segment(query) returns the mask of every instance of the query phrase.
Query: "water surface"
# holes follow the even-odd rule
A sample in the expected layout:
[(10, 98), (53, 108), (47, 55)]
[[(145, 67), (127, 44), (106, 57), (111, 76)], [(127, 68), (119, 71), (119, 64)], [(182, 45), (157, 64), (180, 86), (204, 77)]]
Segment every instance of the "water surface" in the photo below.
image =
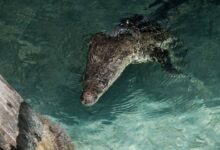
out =
[[(92, 1), (86, 0), (31, 0), (0, 0), (0, 73), (7, 79), (35, 110), (49, 117), (63, 126), (72, 138), (73, 142), (78, 150), (155, 150), (189, 150), (220, 150), (220, 66), (220, 3), (216, 0), (197, 0), (185, 1), (177, 6), (160, 4), (148, 7), (153, 2), (149, 0), (112, 0), (106, 1), (96, 0)], [(189, 50), (183, 61), (177, 64), (187, 75), (173, 76), (161, 69), (159, 65), (150, 63), (138, 65), (130, 65), (123, 74), (94, 107), (88, 108), (81, 106), (79, 99), (81, 88), (81, 81), (88, 49), (87, 45), (89, 37), (93, 34), (100, 31), (109, 31), (118, 23), (120, 19), (137, 13), (155, 17), (170, 28), (171, 32), (182, 41), (183, 48)]]

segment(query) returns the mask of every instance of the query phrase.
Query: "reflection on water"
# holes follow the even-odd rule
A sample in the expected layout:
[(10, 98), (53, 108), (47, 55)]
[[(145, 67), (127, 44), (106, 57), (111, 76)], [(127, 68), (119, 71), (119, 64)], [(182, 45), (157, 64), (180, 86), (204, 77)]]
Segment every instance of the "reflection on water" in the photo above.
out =
[[(220, 45), (220, 4), (218, 0), (197, 0), (187, 1), (182, 0), (177, 3), (166, 3), (159, 0), (155, 4), (150, 0), (127, 0), (111, 1), (65, 0), (61, 1), (55, 0), (37, 1), (17, 0), (0, 0), (0, 72), (21, 94), (34, 109), (61, 123), (72, 137), (73, 141), (77, 148), (82, 150), (91, 149), (101, 150), (106, 149), (127, 149), (131, 150), (158, 149), (184, 149), (220, 149), (220, 95), (219, 91), (220, 85), (219, 51)], [(81, 78), (85, 65), (87, 49), (87, 42), (91, 34), (100, 31), (109, 31), (123, 17), (130, 16), (136, 13), (148, 15), (166, 24), (174, 35), (183, 41), (184, 47), (189, 50), (185, 58), (179, 65), (186, 75), (173, 76), (164, 71), (157, 64), (130, 65), (123, 74), (94, 107), (86, 108), (79, 103), (79, 98), (81, 90)], [(151, 3), (153, 7), (148, 8)]]

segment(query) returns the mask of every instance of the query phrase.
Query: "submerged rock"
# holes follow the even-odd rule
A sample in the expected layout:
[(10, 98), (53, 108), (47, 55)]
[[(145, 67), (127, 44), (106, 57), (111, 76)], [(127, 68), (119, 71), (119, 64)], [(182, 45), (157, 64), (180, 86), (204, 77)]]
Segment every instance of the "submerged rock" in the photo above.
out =
[(34, 113), (30, 108), (23, 100), (17, 92), (0, 76), (0, 150), (15, 150), (13, 149), (20, 150), (72, 150), (74, 149), (70, 139), (65, 133), (59, 126), (52, 123), (50, 121), (43, 117)]
[(139, 15), (135, 15), (134, 17), (128, 18), (123, 19), (119, 25), (110, 34), (104, 33), (98, 33), (93, 36), (90, 41), (89, 45), (89, 49), (85, 73), (83, 85), (83, 91), (81, 97), (81, 103), (87, 106), (90, 106), (96, 103), (101, 96), (102, 96), (121, 74), (128, 65), (136, 63), (156, 62), (160, 63), (162, 67), (166, 70), (170, 72), (178, 72), (173, 66), (171, 62), (171, 53), (170, 49), (175, 42), (175, 38), (159, 25), (159, 24), (149, 21), (144, 17)]

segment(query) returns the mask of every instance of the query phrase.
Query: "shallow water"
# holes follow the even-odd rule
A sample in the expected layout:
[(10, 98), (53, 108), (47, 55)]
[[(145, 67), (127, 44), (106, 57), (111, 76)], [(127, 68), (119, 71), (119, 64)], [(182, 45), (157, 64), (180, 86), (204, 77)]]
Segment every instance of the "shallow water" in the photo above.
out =
[[(220, 149), (220, 66), (220, 41), (220, 4), (218, 0), (196, 0), (186, 1), (180, 5), (166, 8), (162, 3), (148, 9), (151, 0), (115, 0), (104, 1), (98, 0), (94, 1), (82, 0), (40, 0), (36, 1), (20, 0), (0, 0), (0, 72), (21, 94), (32, 107), (36, 111), (41, 113), (60, 123), (71, 136), (77, 149), (82, 150), (146, 150), (162, 149), (173, 150), (216, 150)], [(124, 17), (130, 16), (136, 13), (153, 16), (169, 27), (172, 33), (182, 41), (183, 48), (188, 50), (187, 55), (178, 65), (186, 75), (173, 76), (164, 71), (156, 64), (150, 64), (130, 65), (123, 74), (94, 107), (86, 108), (79, 103), (79, 98), (81, 90), (81, 79), (85, 65), (88, 39), (93, 34), (100, 31), (109, 31)]]

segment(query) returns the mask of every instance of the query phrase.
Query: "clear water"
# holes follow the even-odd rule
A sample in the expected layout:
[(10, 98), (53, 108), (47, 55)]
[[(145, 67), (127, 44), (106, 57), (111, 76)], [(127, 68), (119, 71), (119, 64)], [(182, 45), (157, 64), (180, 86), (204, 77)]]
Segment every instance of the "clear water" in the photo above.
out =
[(99, 0), (38, 0), (34, 1), (26, 0), (0, 0), (0, 72), (21, 94), (32, 107), (36, 111), (41, 113), (62, 125), (70, 135), (77, 149), (82, 150), (180, 150), (220, 150), (220, 60), (220, 4), (218, 0), (192, 0), (167, 11), (163, 19), (167, 20), (172, 33), (182, 40), (185, 48), (189, 50), (180, 68), (191, 77), (181, 76), (172, 76), (155, 64), (130, 65), (123, 74), (94, 107), (86, 108), (79, 103), (79, 98), (81, 90), (81, 78), (85, 65), (88, 39), (94, 33), (101, 31), (109, 31), (122, 18), (136, 13), (149, 15), (157, 10), (161, 5), (150, 8), (147, 7), (153, 1), (149, 0), (111, 0), (107, 1)]

